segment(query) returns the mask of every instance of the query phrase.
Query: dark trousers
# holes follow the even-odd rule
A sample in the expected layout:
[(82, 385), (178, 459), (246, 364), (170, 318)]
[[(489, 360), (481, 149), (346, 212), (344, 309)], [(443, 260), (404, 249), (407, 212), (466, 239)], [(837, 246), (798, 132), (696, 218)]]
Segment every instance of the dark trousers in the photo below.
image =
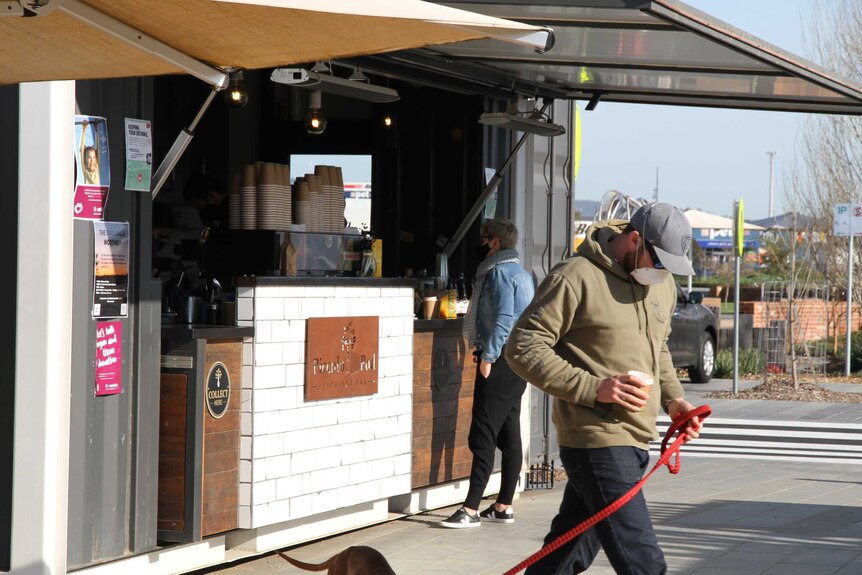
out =
[[(667, 571), (664, 556), (658, 544), (643, 494), (639, 491), (636, 496), (615, 513), (580, 536), (564, 545), (526, 570), (526, 575), (567, 575), (586, 571), (595, 558), (601, 546), (604, 550), (616, 573), (622, 575), (664, 575)], [(619, 498), (640, 480), (649, 462), (649, 452), (637, 448), (624, 446), (594, 449), (576, 449), (560, 446), (560, 456), (568, 478), (559, 512), (552, 522), (550, 531), (545, 538), (546, 545)]]
[(477, 367), (472, 410), (472, 419), (468, 440), (469, 447), (473, 455), (469, 489), (464, 506), (473, 509), (478, 508), (493, 468), (495, 448), (499, 448), (502, 454), (501, 471), (501, 486), (497, 502), (511, 505), (518, 481), (523, 460), (522, 445), (520, 431), (520, 407), (521, 399), (527, 384), (511, 370), (504, 358), (500, 357), (492, 366), (491, 373), (487, 379), (482, 376)]

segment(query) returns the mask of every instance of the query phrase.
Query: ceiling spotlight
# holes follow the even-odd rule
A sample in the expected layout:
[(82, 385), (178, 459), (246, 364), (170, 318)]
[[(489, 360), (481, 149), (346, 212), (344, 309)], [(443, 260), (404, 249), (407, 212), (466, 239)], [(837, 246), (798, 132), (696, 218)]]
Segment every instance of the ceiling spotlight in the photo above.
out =
[(329, 67), (326, 63), (322, 61), (318, 61), (310, 70), (317, 73), (332, 73)]
[(322, 134), (326, 130), (327, 120), (321, 109), (321, 91), (311, 91), (309, 103), (309, 108), (304, 117), (304, 127), (309, 134), (316, 135)]
[(225, 92), (225, 99), (229, 106), (236, 108), (242, 108), (248, 103), (248, 92), (243, 82), (243, 71), (236, 71), (232, 73), (231, 72), (229, 86)]
[(354, 70), (348, 78), (348, 79), (352, 81), (365, 82), (369, 82), (368, 78), (359, 68), (355, 68)]
[(541, 136), (551, 137), (560, 135), (565, 133), (565, 128), (560, 125), (551, 123), (540, 118), (543, 117), (536, 111), (527, 116), (519, 114), (510, 110), (506, 112), (488, 112), (481, 115), (479, 119), (479, 123), (486, 125), (519, 131)]

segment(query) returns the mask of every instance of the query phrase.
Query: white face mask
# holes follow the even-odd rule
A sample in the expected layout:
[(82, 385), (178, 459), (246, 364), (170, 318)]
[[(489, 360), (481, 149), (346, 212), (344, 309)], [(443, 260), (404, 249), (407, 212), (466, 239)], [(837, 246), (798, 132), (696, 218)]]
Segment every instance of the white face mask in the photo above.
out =
[(630, 273), (634, 280), (643, 285), (654, 285), (662, 283), (670, 274), (667, 270), (651, 268), (637, 268)]

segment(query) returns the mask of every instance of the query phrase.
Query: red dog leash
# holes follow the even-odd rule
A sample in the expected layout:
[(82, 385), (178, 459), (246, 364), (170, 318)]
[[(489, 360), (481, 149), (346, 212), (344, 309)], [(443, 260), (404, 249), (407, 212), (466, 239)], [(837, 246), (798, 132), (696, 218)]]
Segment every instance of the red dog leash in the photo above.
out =
[[(623, 496), (542, 548), (537, 552), (503, 574), (514, 575), (527, 568), (611, 515), (631, 500), (655, 471), (663, 465), (667, 466), (671, 474), (677, 474), (680, 469), (680, 456), (679, 451), (685, 439), (685, 429), (694, 417), (699, 417), (701, 422), (711, 414), (711, 408), (707, 405), (703, 405), (674, 418), (662, 441), (661, 448), (661, 456), (655, 465), (644, 477)], [(667, 445), (675, 433), (679, 433), (669, 448)]]

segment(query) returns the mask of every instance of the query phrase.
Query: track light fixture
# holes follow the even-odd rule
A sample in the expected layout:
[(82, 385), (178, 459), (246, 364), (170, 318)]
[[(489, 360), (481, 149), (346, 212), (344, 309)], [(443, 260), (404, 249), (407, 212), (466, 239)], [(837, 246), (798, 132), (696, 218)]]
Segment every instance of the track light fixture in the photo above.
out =
[(304, 127), (309, 134), (316, 135), (320, 135), (326, 130), (327, 120), (321, 109), (321, 92), (315, 90), (310, 93), (309, 108), (304, 117)]
[(243, 82), (243, 72), (239, 70), (230, 74), (230, 81), (228, 87), (225, 92), (225, 99), (228, 105), (234, 108), (242, 108), (248, 103), (248, 92)]
[(396, 90), (362, 81), (352, 81), (348, 79), (332, 75), (299, 68), (277, 68), (272, 73), (270, 79), (274, 82), (296, 87), (312, 89), (334, 95), (362, 100), (375, 103), (387, 103), (394, 102), (400, 99)]
[(545, 118), (538, 110), (534, 110), (526, 115), (518, 113), (516, 108), (511, 107), (507, 112), (491, 112), (483, 113), (479, 119), (479, 123), (486, 125), (519, 131), (541, 136), (551, 137), (560, 135), (565, 133), (565, 128), (560, 125), (552, 123), (542, 118)]

